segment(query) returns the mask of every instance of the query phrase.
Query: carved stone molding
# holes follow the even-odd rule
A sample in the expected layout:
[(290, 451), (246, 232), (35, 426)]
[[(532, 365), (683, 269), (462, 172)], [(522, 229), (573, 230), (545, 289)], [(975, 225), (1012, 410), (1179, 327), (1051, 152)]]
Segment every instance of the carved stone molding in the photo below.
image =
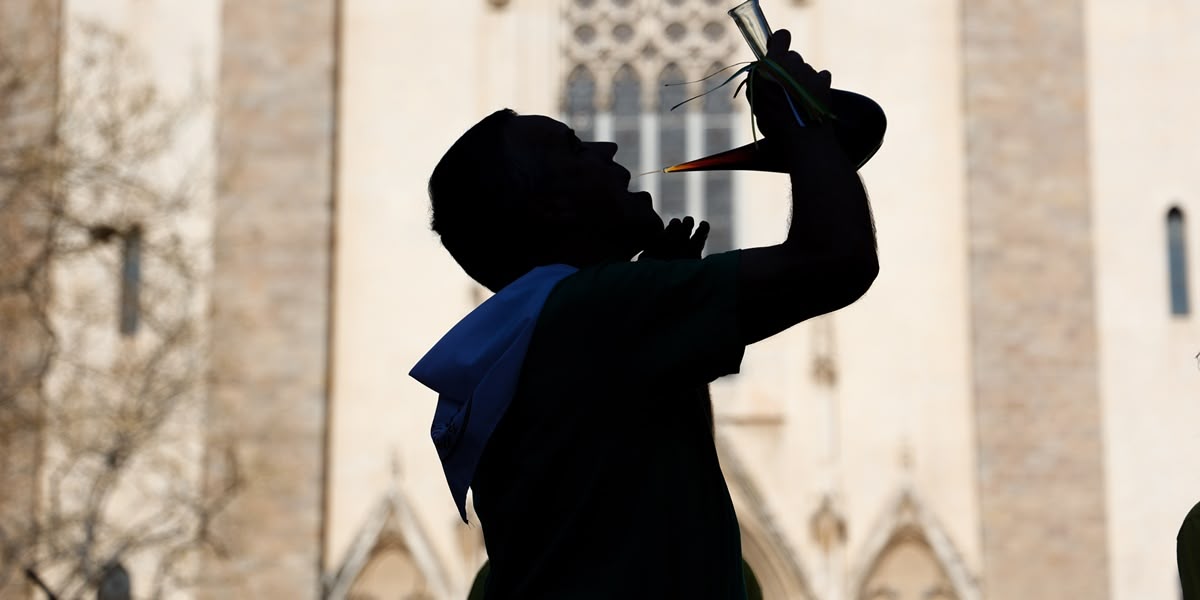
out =
[(810, 518), (810, 530), (813, 537), (822, 551), (828, 554), (835, 548), (843, 545), (846, 540), (846, 523), (841, 511), (837, 509), (830, 495), (826, 494), (822, 499), (818, 508)]
[[(742, 39), (726, 13), (729, 3), (719, 0), (563, 0), (564, 53), (567, 58), (565, 75), (581, 65), (589, 71), (597, 85), (598, 108), (603, 112), (609, 109), (612, 96), (612, 80), (619, 69), (628, 66), (643, 83), (656, 82), (666, 66), (675, 65), (682, 71), (683, 81), (697, 80), (711, 73), (715, 65), (725, 66), (731, 62)], [(642, 85), (643, 107), (652, 109), (659, 90), (657, 85)]]
[(444, 564), (411, 505), (397, 484), (380, 499), (376, 507), (365, 519), (338, 570), (326, 579), (326, 592), (324, 597), (330, 600), (353, 599), (355, 584), (366, 571), (375, 557), (390, 552), (399, 554), (414, 566), (419, 580), (411, 583), (418, 593), (438, 598), (449, 597), (454, 589)]
[(876, 566), (892, 547), (903, 542), (918, 541), (929, 548), (948, 581), (948, 585), (938, 589), (932, 597), (962, 600), (981, 600), (982, 596), (976, 579), (970, 572), (948, 535), (912, 488), (907, 486), (902, 488), (888, 505), (859, 554), (862, 558), (850, 575), (854, 597), (858, 598)]
[(763, 592), (763, 598), (786, 598), (790, 600), (816, 600), (807, 576), (801, 565), (797, 554), (790, 544), (785, 533), (779, 525), (757, 485), (742, 463), (731, 443), (718, 433), (716, 441), (720, 461), (727, 480), (742, 534), (743, 557), (754, 571)]

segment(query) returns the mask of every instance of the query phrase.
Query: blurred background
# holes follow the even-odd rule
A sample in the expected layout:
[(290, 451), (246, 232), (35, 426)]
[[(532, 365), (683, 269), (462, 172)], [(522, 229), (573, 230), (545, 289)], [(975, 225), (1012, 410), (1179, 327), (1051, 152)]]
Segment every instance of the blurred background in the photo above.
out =
[[(619, 141), (618, 160), (637, 174), (752, 140), (750, 113), (731, 85), (673, 111), (668, 108), (722, 80), (679, 86), (752, 56), (725, 13), (734, 0), (0, 0), (0, 598), (85, 598), (464, 598), (486, 556), (480, 527), (458, 519), (428, 433), (436, 397), (406, 375), (418, 357), (488, 294), (463, 275), (428, 228), (427, 178), (443, 152), (469, 126), (500, 107), (561, 118), (586, 138)], [(743, 552), (769, 600), (1178, 598), (1174, 534), (1200, 493), (1200, 324), (1194, 314), (1200, 162), (1200, 4), (1183, 0), (905, 0), (761, 0), (771, 26), (791, 29), (794, 48), (841, 87), (871, 96), (889, 112), (890, 129), (880, 152), (861, 172), (873, 201), (883, 271), (862, 301), (748, 348), (741, 373), (713, 383), (719, 454), (741, 524)], [(775, 174), (695, 173), (637, 177), (666, 217), (691, 214), (714, 224), (708, 252), (778, 243), (789, 221), (788, 178)]]

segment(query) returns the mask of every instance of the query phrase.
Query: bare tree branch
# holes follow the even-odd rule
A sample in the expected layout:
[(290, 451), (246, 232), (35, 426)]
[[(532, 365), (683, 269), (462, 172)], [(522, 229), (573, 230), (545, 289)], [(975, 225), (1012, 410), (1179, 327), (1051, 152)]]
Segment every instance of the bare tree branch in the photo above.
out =
[[(31, 515), (0, 514), (0, 590), (23, 573), (39, 575), (38, 584), (65, 599), (87, 597), (114, 566), (133, 556), (156, 565), (152, 578), (143, 585), (153, 599), (201, 583), (192, 570), (200, 554), (225, 552), (208, 525), (239, 491), (242, 479), (234, 447), (203, 446), (207, 333), (203, 324), (207, 242), (187, 227), (198, 219), (197, 201), (212, 188), (211, 167), (202, 161), (180, 163), (179, 132), (208, 100), (199, 88), (177, 100), (165, 94), (136, 68), (138, 59), (125, 38), (96, 24), (80, 23), (69, 31), (77, 50), (61, 65), (63, 86), (54, 105), (31, 104), (29, 91), (47, 65), (16, 58), (0, 39), (0, 144), (0, 315), (17, 314), (19, 327), (0, 341), (0, 354), (19, 348), (21, 353), (0, 360), (0, 440), (35, 431), (41, 441), (29, 453), (1, 459), (39, 472), (40, 499)], [(122, 270), (129, 260), (138, 260), (137, 332), (118, 332)], [(54, 127), (49, 132), (8, 135), (38, 111), (49, 111)], [(200, 471), (206, 452), (223, 452), (227, 465), (216, 479), (205, 480)], [(124, 256), (136, 235), (137, 259)]]

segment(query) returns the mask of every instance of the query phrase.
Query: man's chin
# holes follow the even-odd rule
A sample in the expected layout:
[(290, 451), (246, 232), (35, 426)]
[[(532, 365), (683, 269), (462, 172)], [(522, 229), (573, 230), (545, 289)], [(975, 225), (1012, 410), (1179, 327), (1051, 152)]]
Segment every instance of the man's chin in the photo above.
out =
[(630, 259), (654, 244), (658, 240), (665, 228), (660, 217), (656, 225), (647, 224), (647, 226), (639, 230), (628, 253)]
[(633, 211), (642, 210), (646, 208), (653, 210), (653, 199), (651, 195), (648, 191), (627, 191), (627, 203), (631, 206)]
[[(641, 217), (645, 218), (649, 221), (656, 221), (660, 232), (664, 226), (661, 216), (659, 216), (654, 207), (653, 198), (649, 191), (644, 191), (629, 192), (633, 199), (636, 213)], [(653, 215), (652, 219), (649, 215)]]
[(624, 249), (620, 254), (627, 259), (631, 259), (655, 241), (665, 229), (665, 225), (660, 215), (655, 211), (651, 194), (646, 191), (628, 191), (629, 202), (626, 206), (625, 221)]
[(657, 239), (665, 229), (665, 223), (661, 216), (655, 211), (647, 192), (641, 192), (647, 194), (647, 202), (646, 211), (639, 221), (638, 234), (638, 242), (644, 245), (648, 245)]

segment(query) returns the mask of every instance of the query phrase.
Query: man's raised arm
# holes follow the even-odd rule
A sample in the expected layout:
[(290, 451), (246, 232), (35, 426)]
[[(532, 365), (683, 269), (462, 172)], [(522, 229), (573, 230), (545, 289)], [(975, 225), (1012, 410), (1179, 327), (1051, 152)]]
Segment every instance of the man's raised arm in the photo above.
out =
[[(873, 223), (867, 195), (852, 163), (844, 154), (830, 125), (802, 127), (797, 123), (778, 83), (756, 80), (750, 93), (756, 117), (773, 150), (782, 153), (791, 166), (792, 198), (792, 217), (786, 240), (780, 245), (742, 250), (740, 263), (738, 312), (743, 341), (747, 345), (764, 339), (807, 319), (845, 307), (860, 298), (872, 284), (879, 270)], [(816, 73), (797, 53), (789, 51), (790, 33), (780, 29), (768, 41), (768, 56), (782, 65), (806, 89), (828, 103), (830, 99), (830, 73)]]

